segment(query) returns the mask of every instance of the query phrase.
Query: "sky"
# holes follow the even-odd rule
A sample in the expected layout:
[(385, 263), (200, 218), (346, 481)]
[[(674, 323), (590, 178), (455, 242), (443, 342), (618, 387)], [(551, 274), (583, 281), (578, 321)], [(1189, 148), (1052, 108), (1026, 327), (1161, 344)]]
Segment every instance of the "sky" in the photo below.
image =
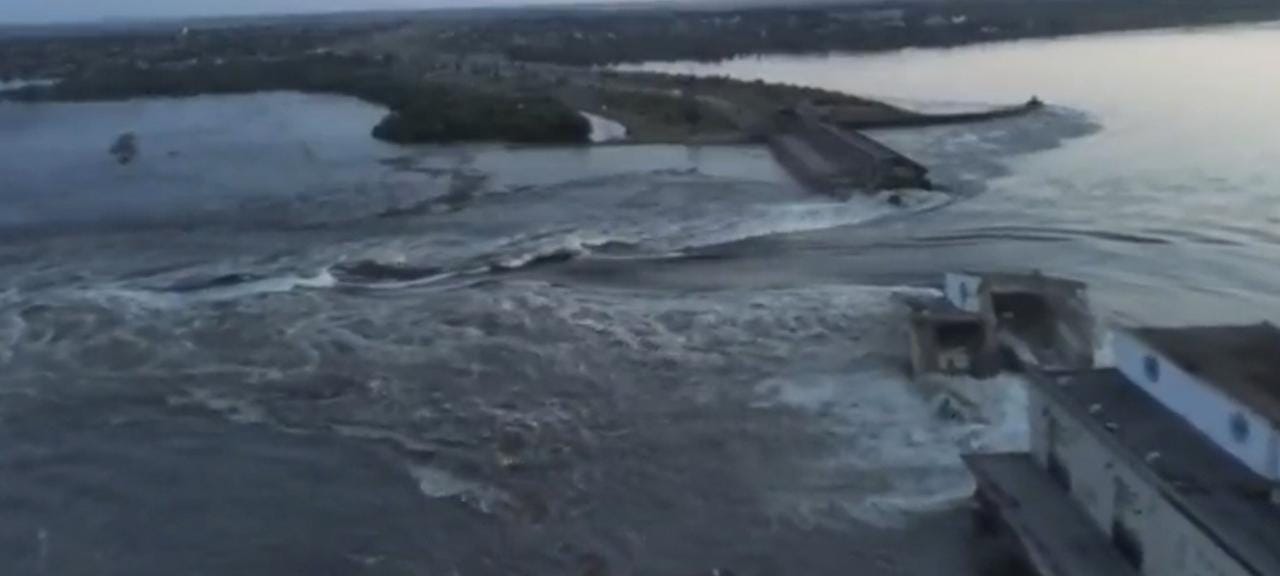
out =
[[(246, 15), (384, 9), (401, 9), (506, 5), (517, 4), (564, 4), (578, 2), (583, 0), (0, 0), (0, 23), (38, 23), (100, 21), (106, 19), (137, 18), (166, 18), (191, 16)], [(593, 3), (612, 2), (625, 2), (631, 0), (592, 0)]]

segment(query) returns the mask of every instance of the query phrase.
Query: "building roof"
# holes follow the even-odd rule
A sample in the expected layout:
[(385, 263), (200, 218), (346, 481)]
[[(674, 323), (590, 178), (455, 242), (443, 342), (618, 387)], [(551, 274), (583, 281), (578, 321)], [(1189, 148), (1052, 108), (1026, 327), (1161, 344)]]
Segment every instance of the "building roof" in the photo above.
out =
[(1085, 512), (1063, 495), (1060, 487), (1036, 465), (1028, 453), (967, 455), (963, 458), (979, 485), (979, 500), (991, 506), (1022, 545), (1023, 552), (1037, 573), (1046, 576), (1137, 576), (1135, 572)]
[(1267, 322), (1248, 326), (1218, 326), (1171, 328), (1149, 328), (1133, 329), (1129, 332), (1161, 353), (1183, 370), (1222, 390), (1240, 402), (1255, 409), (1274, 422), (1280, 422), (1280, 330)]
[(1117, 370), (1107, 369), (1042, 375), (1036, 379), (1039, 388), (1086, 425), (1094, 434), (1140, 471), (1144, 470), (1171, 502), (1230, 554), (1258, 574), (1280, 574), (1280, 508), (1269, 500), (1272, 484), (1235, 459), (1142, 389), (1132, 384)]

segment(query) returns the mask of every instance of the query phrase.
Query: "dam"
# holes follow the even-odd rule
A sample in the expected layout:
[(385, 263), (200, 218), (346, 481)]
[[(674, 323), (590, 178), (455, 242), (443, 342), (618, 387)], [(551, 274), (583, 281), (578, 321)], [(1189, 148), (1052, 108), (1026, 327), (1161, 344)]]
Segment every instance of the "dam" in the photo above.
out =
[(775, 127), (768, 139), (769, 146), (780, 163), (798, 180), (811, 189), (829, 195), (846, 198), (857, 192), (904, 189), (929, 189), (933, 187), (928, 177), (928, 168), (900, 153), (861, 133), (829, 121), (812, 105), (801, 105), (794, 108), (780, 111), (775, 121)]

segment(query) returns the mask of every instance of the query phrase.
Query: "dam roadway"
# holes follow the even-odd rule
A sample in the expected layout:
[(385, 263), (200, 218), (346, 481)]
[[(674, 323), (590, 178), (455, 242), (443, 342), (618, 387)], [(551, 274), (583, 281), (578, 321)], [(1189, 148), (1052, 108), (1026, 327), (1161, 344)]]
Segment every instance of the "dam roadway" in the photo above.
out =
[(778, 113), (768, 133), (767, 140), (777, 159), (799, 180), (813, 190), (838, 197), (847, 197), (858, 191), (867, 192), (904, 189), (929, 189), (933, 186), (926, 166), (864, 134), (860, 130), (872, 128), (904, 128), (987, 121), (1024, 115), (1043, 108), (1043, 103), (1036, 97), (1023, 104), (976, 112), (944, 114), (927, 114), (899, 110), (897, 114), (869, 113), (864, 109), (808, 101)]

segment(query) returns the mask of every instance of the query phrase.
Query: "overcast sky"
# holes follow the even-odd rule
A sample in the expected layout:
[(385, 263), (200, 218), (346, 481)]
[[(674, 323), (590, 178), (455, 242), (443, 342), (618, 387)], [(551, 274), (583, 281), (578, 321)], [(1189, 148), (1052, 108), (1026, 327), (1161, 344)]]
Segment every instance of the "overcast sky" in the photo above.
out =
[[(97, 20), (121, 18), (164, 18), (180, 16), (267, 14), (379, 9), (418, 8), (523, 4), (571, 3), (576, 0), (0, 0), (0, 23), (36, 23)], [(629, 0), (593, 0), (593, 2), (624, 2)]]

